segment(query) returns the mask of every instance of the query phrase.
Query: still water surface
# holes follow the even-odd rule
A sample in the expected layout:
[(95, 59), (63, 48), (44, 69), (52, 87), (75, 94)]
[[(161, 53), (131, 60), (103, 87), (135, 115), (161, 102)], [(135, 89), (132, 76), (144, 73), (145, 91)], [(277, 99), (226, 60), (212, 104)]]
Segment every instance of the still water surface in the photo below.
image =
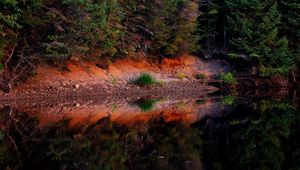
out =
[(38, 103), (22, 102), (7, 103), (1, 105), (0, 123), (0, 169), (114, 169), (118, 170), (127, 169), (206, 169), (210, 170), (217, 169), (300, 169), (300, 113), (299, 115), (297, 92), (277, 94), (241, 97), (233, 95), (220, 95), (204, 96), (196, 98), (175, 98), (171, 99), (161, 98), (112, 98), (100, 100), (92, 99), (76, 100), (54, 103), (42, 101)]

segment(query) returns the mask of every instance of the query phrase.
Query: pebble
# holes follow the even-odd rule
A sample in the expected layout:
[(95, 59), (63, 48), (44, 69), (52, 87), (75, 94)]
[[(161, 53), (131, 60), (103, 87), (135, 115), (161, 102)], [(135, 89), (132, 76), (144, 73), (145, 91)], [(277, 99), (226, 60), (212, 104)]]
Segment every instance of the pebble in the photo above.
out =
[(74, 85), (75, 89), (77, 89), (81, 86), (78, 84), (76, 84)]

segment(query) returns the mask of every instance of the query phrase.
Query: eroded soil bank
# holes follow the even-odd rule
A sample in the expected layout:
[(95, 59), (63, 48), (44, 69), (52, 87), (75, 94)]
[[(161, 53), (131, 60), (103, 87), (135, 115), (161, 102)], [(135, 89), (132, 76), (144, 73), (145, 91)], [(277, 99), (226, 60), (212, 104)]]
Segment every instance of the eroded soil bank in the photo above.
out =
[[(133, 96), (140, 95), (145, 96), (149, 95), (159, 97), (174, 93), (188, 96), (196, 93), (209, 93), (217, 90), (217, 88), (208, 85), (202, 82), (213, 80), (221, 72), (230, 70), (230, 65), (225, 61), (214, 59), (206, 61), (194, 56), (184, 55), (178, 58), (172, 59), (165, 58), (161, 63), (156, 63), (144, 60), (140, 60), (122, 59), (110, 64), (108, 68), (104, 69), (97, 67), (95, 63), (87, 62), (71, 62), (67, 63), (67, 68), (63, 71), (57, 68), (44, 65), (38, 66), (36, 75), (32, 77), (8, 94), (1, 94), (0, 100), (30, 99), (53, 98), (71, 98), (75, 96), (104, 95), (125, 96)], [(160, 84), (149, 87), (139, 87), (131, 82), (142, 73), (150, 73)], [(194, 78), (198, 74), (206, 75), (205, 81)]]

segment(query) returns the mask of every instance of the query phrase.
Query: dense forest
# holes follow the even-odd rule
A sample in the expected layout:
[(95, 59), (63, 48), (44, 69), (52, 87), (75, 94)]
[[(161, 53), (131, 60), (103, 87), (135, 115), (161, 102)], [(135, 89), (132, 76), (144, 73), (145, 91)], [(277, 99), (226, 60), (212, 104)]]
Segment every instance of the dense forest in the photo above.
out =
[(82, 60), (93, 61), (104, 67), (117, 58), (132, 57), (130, 58), (142, 57), (160, 60), (164, 57), (175, 57), (185, 53), (192, 54), (206, 58), (219, 57), (229, 60), (238, 65), (242, 61), (246, 61), (249, 73), (264, 77), (279, 75), (285, 77), (296, 71), (299, 60), (300, 48), (300, 2), (296, 0), (13, 0), (12, 0), (0, 0), (0, 51), (2, 83), (21, 80), (34, 73), (35, 68), (42, 62), (57, 66), (63, 65), (68, 60), (78, 61)]

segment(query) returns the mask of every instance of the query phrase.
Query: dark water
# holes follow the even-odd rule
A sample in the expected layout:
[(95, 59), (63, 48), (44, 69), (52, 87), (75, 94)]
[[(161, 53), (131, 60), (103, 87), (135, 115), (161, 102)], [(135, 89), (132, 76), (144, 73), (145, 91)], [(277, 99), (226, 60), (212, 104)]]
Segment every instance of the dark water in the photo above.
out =
[[(255, 96), (249, 97), (236, 97), (235, 95), (207, 97), (195, 99), (173, 101), (161, 99), (140, 99), (124, 103), (120, 102), (84, 106), (75, 103), (72, 107), (62, 106), (62, 109), (58, 109), (54, 106), (23, 106), (19, 108), (3, 106), (1, 111), (0, 152), (0, 169), (121, 169), (209, 169), (250, 169), (289, 169), (293, 170), (300, 169), (300, 115), (298, 110), (298, 99), (295, 92), (278, 95), (268, 95), (268, 97)], [(111, 116), (97, 117), (98, 111), (110, 109)], [(95, 112), (92, 116), (88, 112)]]

